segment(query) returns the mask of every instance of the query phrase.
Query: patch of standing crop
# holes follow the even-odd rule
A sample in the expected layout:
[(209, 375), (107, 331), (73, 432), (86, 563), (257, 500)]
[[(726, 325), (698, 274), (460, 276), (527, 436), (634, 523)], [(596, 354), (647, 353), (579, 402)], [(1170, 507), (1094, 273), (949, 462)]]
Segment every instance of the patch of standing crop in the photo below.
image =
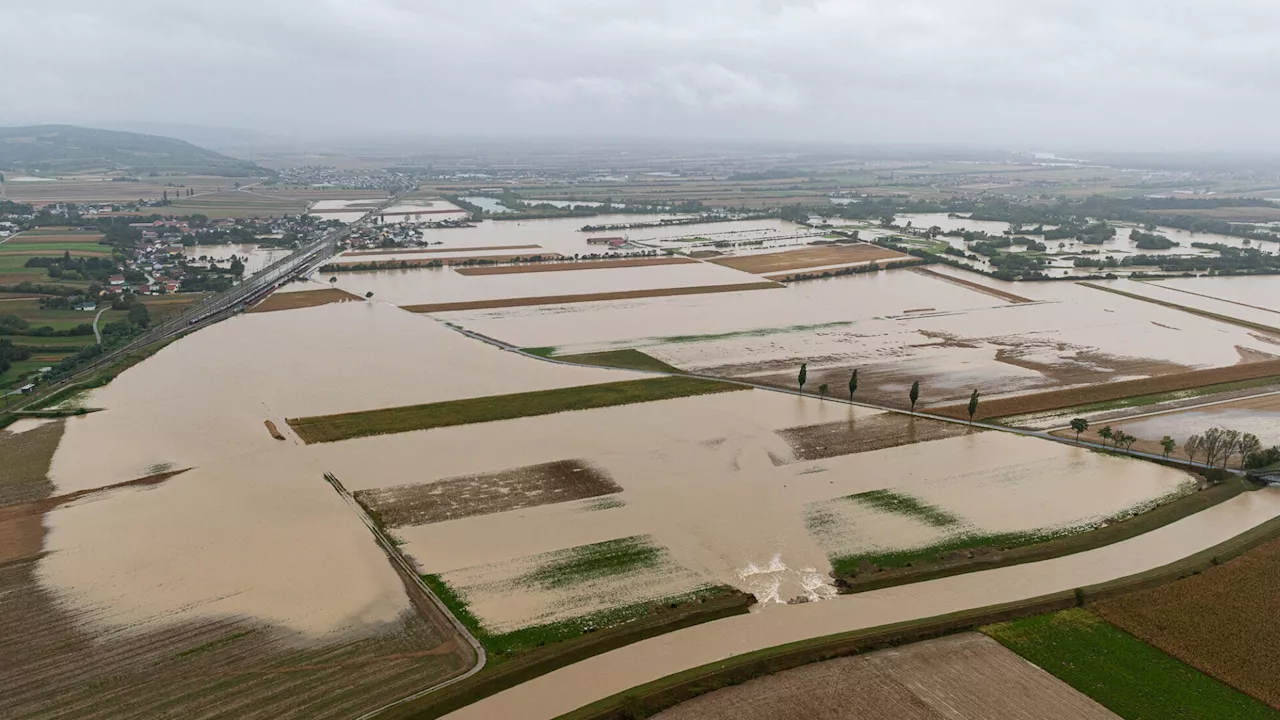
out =
[(779, 430), (775, 433), (788, 443), (793, 451), (791, 459), (770, 454), (775, 466), (817, 460), (958, 436), (982, 431), (958, 424), (942, 422), (896, 414), (885, 413), (868, 418), (846, 420)]
[(443, 479), (437, 481), (358, 491), (354, 497), (390, 528), (421, 525), (618, 493), (622, 490), (604, 470), (583, 460), (573, 459)]

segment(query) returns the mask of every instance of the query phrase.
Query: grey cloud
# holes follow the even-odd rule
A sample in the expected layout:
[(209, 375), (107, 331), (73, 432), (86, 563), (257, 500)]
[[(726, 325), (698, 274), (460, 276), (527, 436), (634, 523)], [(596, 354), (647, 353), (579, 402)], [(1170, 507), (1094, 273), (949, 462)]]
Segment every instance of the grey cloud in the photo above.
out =
[(1262, 1), (1118, 0), (1091, 2), (1060, 0), (897, 0), (891, 2), (816, 0), (471, 0), (464, 2), (393, 0), (222, 0), (216, 3), (66, 0), (2, 0), (0, 14), (8, 31), (0, 49), (0, 122), (153, 121), (242, 127), (302, 136), (361, 133), (618, 135), (997, 144), (1006, 146), (1095, 145), (1120, 148), (1277, 147), (1270, 119), (1280, 107), (1273, 90), (1280, 70), (1280, 44), (1274, 43), (1280, 5)]

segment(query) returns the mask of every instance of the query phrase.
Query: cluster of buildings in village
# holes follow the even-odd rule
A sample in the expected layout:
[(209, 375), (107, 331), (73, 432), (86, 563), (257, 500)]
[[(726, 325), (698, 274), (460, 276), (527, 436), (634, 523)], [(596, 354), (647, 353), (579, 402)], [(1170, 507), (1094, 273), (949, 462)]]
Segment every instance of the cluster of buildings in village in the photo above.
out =
[[(127, 215), (151, 215), (151, 219), (127, 223), (128, 232), (109, 233), (108, 241), (114, 251), (110, 259), (114, 267), (107, 276), (100, 265), (93, 270), (94, 290), (104, 296), (118, 295), (128, 292), (147, 295), (209, 289), (206, 276), (237, 277), (237, 268), (230, 257), (206, 261), (199, 252), (199, 247), (232, 244), (261, 244), (291, 246), (315, 230), (315, 220), (298, 217), (262, 219), (159, 218), (159, 208), (102, 203), (98, 204), (51, 204), (35, 210), (21, 205), (0, 206), (0, 240), (16, 235), (34, 224), (80, 226), (87, 232), (110, 226), (83, 221)], [(91, 309), (93, 297), (86, 297), (76, 303), (77, 309)], [(51, 246), (50, 258), (63, 253)], [(118, 241), (122, 235), (128, 238), (126, 242), (111, 241), (112, 233)], [(57, 283), (52, 273), (47, 283)]]

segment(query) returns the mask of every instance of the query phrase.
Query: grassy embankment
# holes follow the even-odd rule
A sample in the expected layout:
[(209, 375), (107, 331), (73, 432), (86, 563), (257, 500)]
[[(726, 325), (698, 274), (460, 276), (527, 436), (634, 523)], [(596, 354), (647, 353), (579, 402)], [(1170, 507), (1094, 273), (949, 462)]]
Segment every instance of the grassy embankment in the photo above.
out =
[(361, 437), (526, 417), (746, 389), (739, 385), (686, 378), (664, 377), (503, 395), (305, 418), (291, 418), (286, 421), (306, 443), (330, 442)]
[(983, 627), (982, 631), (1025, 658), (1049, 672), (1126, 720), (1277, 720), (1280, 712), (1199, 671), (1158, 649), (1107, 623), (1089, 610), (1072, 609), (1056, 613)]
[[(1212, 507), (1258, 487), (1241, 478), (1233, 477), (1225, 482), (1166, 502), (1146, 511), (1093, 530), (1072, 533), (1036, 532), (994, 534), (966, 534), (961, 532), (936, 544), (922, 548), (895, 552), (832, 557), (831, 562), (846, 592), (860, 592), (1066, 556), (1109, 545), (1141, 535)], [(856, 501), (865, 501), (863, 496), (884, 495), (865, 502), (875, 507), (909, 516), (936, 527), (961, 530), (959, 519), (913, 498), (886, 491), (874, 491), (850, 497)]]
[[(748, 612), (755, 598), (727, 587), (713, 586), (686, 594), (623, 606), (563, 621), (502, 633), (490, 633), (471, 612), (465, 597), (437, 575), (427, 574), (420, 576), (442, 603), (484, 646), (488, 661), (480, 673), (415, 701), (399, 705), (381, 714), (379, 718), (437, 718), (521, 683), (582, 660), (645, 639), (701, 623)], [(664, 560), (664, 550), (648, 543), (646, 538), (625, 538), (574, 548), (516, 581), (554, 589), (652, 567)], [(381, 525), (376, 514), (370, 516)]]
[[(1093, 600), (1103, 600), (1162, 585), (1200, 573), (1280, 536), (1280, 519), (1273, 519), (1224, 543), (1165, 566), (1114, 581), (1021, 601), (957, 612), (946, 615), (820, 637), (735, 656), (727, 660), (677, 673), (601, 700), (562, 716), (562, 720), (623, 720), (650, 715), (694, 697), (758, 677), (818, 661), (880, 649), (1005, 622), (1067, 610)], [(1230, 696), (1229, 687), (1214, 690), (1222, 696)], [(1124, 720), (1147, 720), (1150, 716), (1135, 715)], [(1184, 717), (1226, 718), (1231, 716), (1189, 716)], [(1137, 687), (1132, 692), (1146, 692), (1146, 687)]]
[(560, 361), (586, 365), (650, 371), (680, 373), (679, 369), (638, 350), (631, 349), (564, 355), (554, 355), (555, 347), (523, 348), (524, 352), (541, 357), (550, 358)]

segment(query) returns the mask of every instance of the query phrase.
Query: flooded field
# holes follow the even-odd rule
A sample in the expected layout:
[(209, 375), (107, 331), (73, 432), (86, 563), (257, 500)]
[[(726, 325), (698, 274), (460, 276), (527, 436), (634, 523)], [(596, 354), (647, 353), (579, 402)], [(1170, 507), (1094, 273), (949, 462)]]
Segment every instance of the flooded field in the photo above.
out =
[(383, 199), (375, 198), (365, 198), (352, 200), (320, 200), (312, 203), (307, 212), (326, 220), (338, 220), (345, 223), (351, 223), (357, 221), (370, 211), (382, 203)]
[[(1210, 233), (1195, 233), (1171, 227), (1157, 227), (1153, 232), (1177, 243), (1175, 247), (1164, 249), (1142, 249), (1129, 237), (1131, 231), (1144, 229), (1135, 224), (1111, 221), (1110, 225), (1117, 231), (1114, 238), (1102, 244), (1086, 244), (1073, 239), (1062, 239), (1046, 241), (1049, 264), (1047, 272), (1053, 275), (1086, 275), (1104, 272), (1126, 275), (1137, 268), (1125, 267), (1109, 268), (1105, 271), (1094, 268), (1073, 266), (1075, 256), (1086, 256), (1096, 259), (1123, 259), (1134, 254), (1155, 255), (1216, 255), (1216, 250), (1193, 247), (1193, 243), (1218, 244), (1236, 248), (1254, 247), (1270, 254), (1278, 250), (1270, 243), (1248, 245), (1244, 238)], [(895, 227), (905, 230), (922, 230), (937, 226), (942, 232), (961, 231), (985, 232), (990, 236), (1003, 237), (1011, 227), (1008, 222), (973, 220), (963, 216), (951, 217), (946, 213), (907, 213), (895, 216)], [(962, 237), (941, 235), (936, 240), (946, 242), (953, 248), (970, 251)], [(978, 260), (962, 260), (968, 266), (987, 271), (994, 269), (986, 259), (979, 256)], [(858, 231), (868, 239), (886, 233), (882, 229), (862, 226)], [(1015, 246), (1002, 249), (1006, 252), (1025, 252), (1026, 247)], [(1037, 236), (1021, 234), (1039, 240)], [(1056, 226), (1046, 225), (1046, 230)]]
[(37, 571), (40, 582), (64, 604), (87, 611), (97, 629), (138, 633), (171, 623), (217, 618), (251, 618), (289, 630), (301, 641), (343, 639), (368, 635), (395, 623), (410, 606), (402, 584), (357, 517), (323, 479), (324, 470), (287, 447), (191, 470), (154, 487), (116, 490), (89, 496), (46, 514), (46, 554)]
[(571, 270), (543, 273), (517, 273), (496, 275), (466, 276), (448, 268), (389, 270), (372, 273), (339, 273), (337, 286), (361, 296), (371, 290), (377, 299), (399, 305), (469, 302), (501, 299), (720, 285), (759, 283), (760, 277), (707, 263), (694, 263), (645, 267), (618, 267), (582, 272)]
[[(605, 607), (561, 595), (557, 589), (515, 581), (550, 563), (555, 554), (643, 536), (648, 560), (624, 572), (608, 573), (609, 583), (654, 585), (648, 574), (656, 563), (672, 584), (654, 586), (666, 597), (722, 584), (755, 594), (763, 603), (830, 596), (830, 557), (929, 546), (944, 536), (1036, 531), (1063, 533), (1191, 489), (1193, 482), (1181, 472), (1027, 438), (981, 432), (926, 442), (937, 435), (927, 428), (904, 434), (918, 444), (892, 447), (876, 442), (882, 412), (755, 390), (367, 438), (314, 446), (315, 457), (387, 518), (423, 572), (433, 574), (462, 594), (483, 625), (505, 632), (523, 623), (563, 622)], [(873, 508), (864, 518), (839, 515), (847, 496), (879, 490), (908, 494), (959, 519), (941, 535), (918, 533), (915, 518)], [(812, 453), (812, 446), (797, 441), (797, 430), (838, 423), (855, 439), (863, 425), (872, 426), (868, 444), (844, 443), (838, 452)], [(567, 460), (592, 472), (584, 480), (542, 469)], [(639, 447), (617, 442), (618, 438), (645, 438)], [(473, 505), (463, 513), (455, 509), (463, 496)], [(406, 475), (406, 468), (426, 468), (430, 471)], [(587, 596), (607, 595), (594, 585)], [(542, 502), (548, 492), (564, 500)], [(942, 424), (918, 419), (922, 427)]]
[[(1280, 354), (1275, 340), (1254, 330), (1070, 283), (1004, 283), (943, 267), (931, 275), (904, 270), (802, 283), (768, 294), (659, 299), (573, 306), (446, 313), (441, 318), (524, 347), (554, 347), (559, 355), (634, 347), (677, 368), (792, 387), (801, 362), (808, 363), (809, 384), (844, 388), (854, 367), (860, 370), (860, 398), (903, 406), (912, 381), (921, 380), (924, 406), (963, 402), (975, 387), (987, 397), (1268, 360)], [(961, 278), (967, 285), (948, 283), (947, 278)], [(1033, 302), (1013, 302), (1013, 294)], [(1001, 296), (985, 294), (986, 286)]]
[(892, 718), (896, 720), (945, 720), (953, 718), (1073, 718), (1079, 720), (1113, 720), (1118, 717), (1060, 680), (1029, 663), (983, 634), (966, 633), (861, 655), (817, 663), (758, 678), (695, 698), (654, 716), (658, 720), (770, 720), (781, 717), (800, 717), (827, 720), (855, 717)]
[[(263, 451), (278, 444), (263, 428), (264, 419), (283, 427), (286, 418), (640, 378), (626, 371), (607, 371), (531, 362), (459, 335), (432, 320), (379, 302), (344, 302), (302, 309), (241, 315), (175, 342), (104, 387), (89, 392), (82, 404), (107, 410), (71, 419), (51, 473), (59, 492), (68, 492)], [(434, 369), (461, 363), (469, 370), (444, 376)]]
[(887, 272), (805, 282), (767, 293), (744, 293), (727, 296), (714, 295), (615, 302), (570, 306), (449, 313), (441, 318), (522, 347), (556, 346), (562, 354), (629, 347), (647, 347), (665, 344), (671, 339), (698, 340), (722, 335), (759, 333), (769, 335), (829, 324), (845, 324), (884, 316), (901, 315), (924, 304), (939, 310), (969, 310), (1007, 304), (990, 296), (908, 271)]
[[(246, 718), (343, 718), (367, 711), (466, 669), (472, 662), (469, 647), (458, 643), (445, 619), (425, 605), (425, 596), (395, 571), (346, 501), (323, 480), (322, 472), (290, 446), (104, 490), (62, 494), (43, 476), (51, 455), (68, 450), (59, 440), (64, 420), (0, 434), (6, 465), (0, 480), (0, 618), (0, 686), (5, 687), (5, 712), (34, 717), (98, 718), (176, 713), (183, 717), (212, 718), (231, 712)], [(336, 681), (345, 689), (340, 699), (330, 691)]]
[(1228, 401), (1200, 407), (1157, 414), (1128, 421), (1110, 423), (1114, 428), (1122, 430), (1153, 445), (1166, 434), (1182, 445), (1192, 435), (1201, 433), (1213, 427), (1222, 427), (1256, 435), (1266, 448), (1280, 443), (1280, 394), (1269, 394), (1259, 397)]
[(1205, 293), (1208, 288), (1202, 286), (1199, 290), (1190, 284), (1172, 285), (1165, 281), (1136, 281), (1123, 280), (1091, 280), (1091, 284), (1137, 295), (1159, 302), (1164, 302), (1250, 323), (1265, 327), (1278, 328), (1274, 338), (1278, 354), (1280, 354), (1280, 312), (1263, 307), (1261, 303), (1271, 302), (1280, 305), (1268, 298), (1269, 293), (1260, 293), (1250, 304), (1214, 298)]
[(754, 220), (645, 227), (620, 227), (588, 232), (579, 230), (585, 226), (607, 226), (646, 225), (690, 217), (677, 214), (608, 214), (588, 217), (529, 220), (486, 220), (474, 223), (473, 227), (424, 229), (423, 241), (428, 244), (441, 243), (440, 247), (475, 247), (509, 245), (537, 245), (549, 251), (569, 255), (601, 252), (602, 245), (588, 243), (589, 238), (623, 238), (634, 243), (657, 247), (685, 248), (693, 244), (687, 239), (698, 238), (738, 242), (813, 233), (795, 224), (780, 220)]
[(452, 720), (513, 716), (550, 719), (594, 701), (677, 672), (765, 648), (846, 631), (880, 626), (1064, 591), (1106, 581), (1156, 568), (1213, 546), (1280, 515), (1280, 491), (1264, 490), (1245, 494), (1196, 515), (1135, 538), (1071, 556), (839, 597), (834, 600), (781, 607), (767, 606), (760, 611), (700, 625), (646, 640), (562, 669), (521, 685), (446, 716)]
[(254, 244), (229, 244), (227, 245), (201, 245), (185, 247), (182, 253), (190, 260), (212, 261), (225, 266), (233, 256), (239, 257), (245, 265), (245, 276), (249, 275), (292, 253), (291, 248), (267, 247)]
[(1226, 302), (1243, 304), (1234, 307), (1255, 306), (1272, 311), (1270, 318), (1273, 324), (1280, 324), (1280, 282), (1280, 276), (1272, 275), (1254, 276), (1179, 278), (1165, 279), (1153, 284), (1169, 289), (1210, 296)]

